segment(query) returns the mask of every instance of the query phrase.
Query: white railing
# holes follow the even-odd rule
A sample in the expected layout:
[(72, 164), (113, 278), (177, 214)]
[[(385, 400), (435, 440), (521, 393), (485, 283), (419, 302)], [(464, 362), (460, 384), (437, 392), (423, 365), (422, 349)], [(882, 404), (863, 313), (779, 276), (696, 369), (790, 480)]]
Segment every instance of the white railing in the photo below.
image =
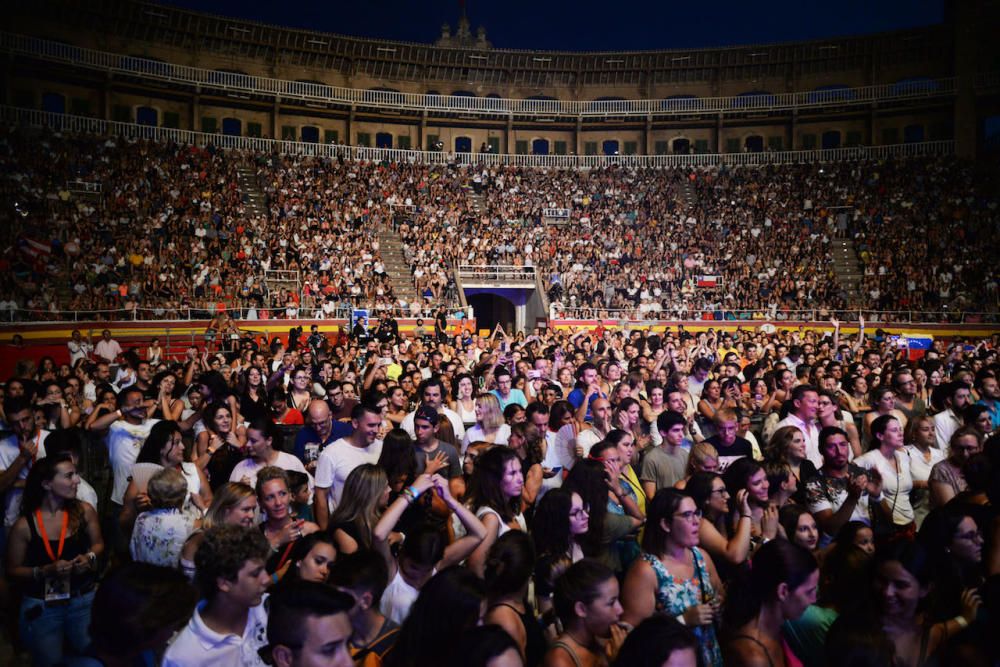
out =
[[(195, 321), (210, 320), (218, 313), (207, 304), (203, 307), (192, 306), (174, 307), (137, 307), (133, 309), (92, 309), (70, 310), (30, 309), (23, 308), (0, 309), (0, 325), (51, 322), (134, 322)], [(371, 304), (353, 305), (342, 302), (334, 311), (327, 313), (320, 308), (296, 308), (291, 319), (308, 320), (349, 320), (353, 309), (367, 309), (372, 319), (377, 318), (383, 311), (388, 312), (396, 319), (433, 318), (438, 303), (428, 304), (417, 310), (395, 306), (389, 309), (377, 308)], [(282, 320), (289, 319), (285, 306), (257, 307), (238, 306), (225, 309), (236, 320)], [(464, 318), (473, 318), (472, 308), (444, 303), (450, 318), (461, 312)]]
[(562, 307), (557, 303), (550, 303), (549, 320), (572, 321), (623, 321), (633, 323), (660, 324), (678, 320), (731, 322), (790, 321), (825, 322), (834, 317), (845, 323), (858, 322), (861, 316), (872, 331), (884, 324), (912, 323), (937, 324), (983, 324), (1000, 322), (1000, 312), (922, 311), (905, 310), (885, 311), (862, 309), (836, 310), (804, 309), (788, 310), (772, 310), (766, 306), (754, 309), (689, 308), (684, 312), (676, 312), (664, 303), (664, 310), (641, 312), (638, 308), (628, 309), (617, 309), (593, 307)]
[(683, 97), (649, 100), (540, 100), (433, 95), (373, 90), (364, 90), (255, 76), (166, 63), (154, 60), (83, 48), (49, 40), (0, 31), (0, 51), (105, 71), (226, 91), (330, 104), (370, 106), (380, 108), (512, 116), (568, 116), (589, 117), (612, 116), (662, 116), (704, 114), (733, 114), (830, 106), (853, 106), (893, 100), (929, 98), (954, 95), (957, 83), (954, 78), (916, 80), (859, 87), (787, 93), (710, 97)]
[(808, 162), (827, 162), (950, 155), (954, 153), (954, 140), (880, 146), (796, 151), (678, 155), (601, 155), (587, 156), (529, 155), (453, 153), (359, 147), (213, 134), (104, 120), (0, 105), (0, 121), (34, 127), (43, 127), (74, 133), (120, 136), (132, 139), (167, 141), (200, 146), (213, 145), (219, 148), (254, 152), (292, 154), (332, 158), (341, 157), (354, 160), (422, 164), (442, 164), (539, 167), (544, 168), (585, 169), (615, 166), (638, 168), (662, 168), (699, 166), (788, 164)]
[(535, 268), (529, 266), (495, 265), (480, 266), (472, 265), (459, 265), (456, 270), (463, 284), (467, 286), (471, 283), (530, 283), (531, 287), (535, 285)]

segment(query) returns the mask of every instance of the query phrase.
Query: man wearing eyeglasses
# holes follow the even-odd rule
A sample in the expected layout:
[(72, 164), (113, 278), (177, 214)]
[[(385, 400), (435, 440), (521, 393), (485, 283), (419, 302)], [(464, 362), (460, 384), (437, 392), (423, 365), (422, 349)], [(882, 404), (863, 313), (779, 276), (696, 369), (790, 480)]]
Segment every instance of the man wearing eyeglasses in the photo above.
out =
[(311, 400), (304, 416), (306, 424), (297, 435), (294, 446), (294, 453), (302, 462), (310, 474), (315, 474), (317, 461), (322, 450), (329, 445), (339, 439), (349, 436), (353, 430), (350, 424), (334, 420), (329, 407), (326, 402), (320, 399)]

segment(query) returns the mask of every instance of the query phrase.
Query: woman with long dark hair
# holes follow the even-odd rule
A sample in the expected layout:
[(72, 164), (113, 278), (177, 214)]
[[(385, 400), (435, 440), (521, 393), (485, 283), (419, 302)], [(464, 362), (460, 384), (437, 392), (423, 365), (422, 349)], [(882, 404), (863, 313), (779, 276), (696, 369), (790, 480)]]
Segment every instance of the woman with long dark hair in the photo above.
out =
[(487, 553), (497, 539), (510, 530), (527, 530), (526, 523), (521, 511), (524, 482), (520, 461), (514, 451), (506, 447), (492, 447), (478, 458), (473, 474), (473, 482), (468, 505), (486, 528), (486, 536), (468, 558), (468, 567), (477, 573), (484, 573)]
[(622, 606), (619, 600), (619, 583), (612, 570), (594, 559), (585, 559), (568, 568), (556, 581), (554, 600), (555, 611), (562, 623), (563, 631), (550, 646), (543, 662), (544, 667), (597, 666), (607, 665), (616, 655), (627, 634), (620, 623), (622, 616)]
[(467, 568), (455, 566), (443, 570), (430, 578), (421, 590), (400, 631), (395, 647), (386, 660), (386, 667), (422, 667), (449, 663), (461, 636), (479, 625), (482, 620), (485, 592), (483, 581)]
[(523, 532), (512, 531), (499, 538), (490, 550), (486, 564), (487, 610), (484, 621), (502, 626), (515, 640), (527, 666), (539, 665), (546, 648), (545, 638), (528, 599), (528, 588), (535, 565), (535, 553), (531, 538)]
[(88, 633), (98, 560), (104, 549), (97, 513), (92, 506), (75, 498), (80, 481), (71, 454), (66, 452), (37, 460), (28, 474), (22, 499), (21, 515), (8, 534), (7, 574), (21, 584), (24, 595), (20, 613), (20, 633), (33, 658), (33, 664), (44, 667), (62, 663), (64, 643), (81, 655), (91, 643)]
[(143, 475), (141, 480), (137, 480), (141, 465), (155, 466), (177, 469), (184, 477), (188, 486), (189, 494), (184, 508), (196, 507), (199, 515), (211, 504), (212, 494), (206, 474), (193, 463), (183, 459), (185, 451), (180, 428), (176, 421), (159, 421), (152, 427), (137, 456), (135, 464), (140, 468), (134, 468), (123, 498), (123, 510), (118, 520), (126, 534), (130, 533), (134, 522), (139, 513), (150, 509), (149, 499), (146, 490), (146, 484), (152, 475), (147, 473)]
[(730, 524), (730, 494), (721, 476), (711, 472), (697, 472), (690, 477), (685, 488), (702, 513), (699, 528), (700, 545), (721, 567), (726, 563), (733, 567), (741, 565), (748, 559), (751, 545), (751, 510), (746, 489), (738, 490), (735, 500), (739, 515), (734, 524)]
[(525, 507), (531, 507), (534, 503), (542, 485), (543, 479), (542, 463), (543, 459), (542, 446), (543, 437), (536, 426), (528, 421), (512, 425), (508, 439), (508, 447), (515, 452), (520, 463), (524, 482), (524, 488), (522, 492), (522, 499)]
[(590, 518), (588, 531), (581, 541), (586, 555), (602, 561), (617, 573), (623, 573), (638, 555), (638, 545), (634, 537), (644, 520), (637, 507), (634, 495), (628, 496), (620, 479), (618, 449), (603, 440), (592, 448), (590, 458), (580, 461), (572, 468), (562, 487), (580, 495), (585, 505), (590, 506)]
[(801, 666), (801, 662), (791, 651), (782, 635), (782, 626), (786, 621), (799, 619), (809, 605), (815, 603), (819, 580), (819, 570), (816, 560), (808, 550), (786, 540), (775, 540), (763, 546), (754, 557), (752, 571), (745, 571), (729, 586), (723, 617), (726, 633), (722, 648), (726, 666), (784, 665), (788, 667)]

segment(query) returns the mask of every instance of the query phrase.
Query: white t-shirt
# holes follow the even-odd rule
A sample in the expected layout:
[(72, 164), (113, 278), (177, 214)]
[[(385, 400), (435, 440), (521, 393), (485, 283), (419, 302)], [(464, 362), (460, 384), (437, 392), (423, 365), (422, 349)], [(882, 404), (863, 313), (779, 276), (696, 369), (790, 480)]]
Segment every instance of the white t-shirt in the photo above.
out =
[(91, 505), (96, 511), (98, 507), (98, 496), (95, 489), (85, 480), (81, 476), (79, 486), (77, 492), (77, 499)]
[(162, 667), (189, 667), (195, 665), (199, 667), (263, 667), (264, 664), (258, 653), (259, 649), (267, 644), (267, 612), (265, 595), (262, 603), (250, 609), (242, 636), (216, 633), (205, 624), (200, 614), (206, 603), (205, 600), (199, 603), (190, 621), (169, 645), (162, 661)]
[[(244, 481), (253, 488), (256, 488), (257, 474), (266, 465), (273, 465), (287, 471), (296, 471), (308, 474), (302, 463), (296, 456), (283, 452), (279, 452), (276, 461), (271, 464), (262, 464), (257, 462), (252, 458), (247, 458), (242, 461), (233, 469), (229, 481), (234, 482)], [(313, 483), (310, 475), (310, 490)]]
[(148, 419), (139, 425), (134, 425), (123, 419), (119, 419), (110, 425), (106, 439), (113, 475), (113, 487), (111, 497), (111, 501), (119, 505), (123, 505), (123, 499), (136, 458), (151, 429), (160, 420), (156, 419)]
[[(476, 424), (467, 430), (463, 440), (463, 452), (468, 448), (469, 444), (480, 440), (485, 441), (485, 433), (480, 425)], [(498, 445), (507, 445), (510, 433), (510, 427), (506, 424), (502, 424), (498, 429), (494, 437), (493, 444)]]
[[(7, 529), (15, 523), (20, 513), (23, 488), (11, 487), (7, 492), (4, 504), (4, 525)], [(20, 453), (18, 438), (15, 434), (0, 441), (0, 470), (7, 470), (14, 462)], [(45, 457), (44, 443), (50, 431), (45, 430), (39, 430), (35, 437), (38, 445), (35, 461)], [(30, 463), (22, 467), (17, 479), (22, 480), (26, 479), (31, 468), (32, 464)]]
[(339, 504), (344, 485), (349, 474), (357, 467), (366, 463), (373, 464), (377, 463), (382, 447), (382, 440), (377, 440), (366, 448), (357, 448), (347, 438), (342, 438), (335, 441), (322, 450), (317, 464), (315, 482), (316, 488), (329, 489), (332, 508)]
[(410, 609), (421, 592), (408, 583), (397, 568), (397, 573), (387, 586), (381, 598), (380, 611), (387, 618), (397, 624), (401, 625), (409, 614)]

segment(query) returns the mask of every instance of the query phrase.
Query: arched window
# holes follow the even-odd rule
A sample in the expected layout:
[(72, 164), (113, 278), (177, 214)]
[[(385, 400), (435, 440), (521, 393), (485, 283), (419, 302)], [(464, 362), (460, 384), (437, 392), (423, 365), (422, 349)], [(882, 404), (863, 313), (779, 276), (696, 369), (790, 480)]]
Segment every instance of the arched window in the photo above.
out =
[(744, 147), (746, 152), (755, 153), (763, 152), (764, 148), (764, 140), (762, 136), (758, 135), (751, 135), (745, 138)]
[(890, 89), (892, 94), (901, 95), (905, 95), (921, 93), (930, 93), (940, 89), (940, 83), (928, 77), (912, 77), (910, 78), (902, 79), (894, 83)]
[(838, 130), (830, 130), (823, 133), (821, 139), (821, 147), (824, 149), (833, 149), (840, 148), (841, 144), (841, 132)]
[(393, 137), (391, 133), (385, 132), (376, 133), (375, 139), (377, 148), (393, 148)]
[(472, 153), (472, 141), (470, 137), (461, 136), (455, 138), (455, 153)]
[(619, 154), (619, 141), (610, 139), (604, 141), (602, 145), (603, 155), (615, 155)]
[(671, 149), (672, 153), (677, 154), (690, 154), (691, 143), (690, 140), (684, 137), (679, 137), (672, 140)]

